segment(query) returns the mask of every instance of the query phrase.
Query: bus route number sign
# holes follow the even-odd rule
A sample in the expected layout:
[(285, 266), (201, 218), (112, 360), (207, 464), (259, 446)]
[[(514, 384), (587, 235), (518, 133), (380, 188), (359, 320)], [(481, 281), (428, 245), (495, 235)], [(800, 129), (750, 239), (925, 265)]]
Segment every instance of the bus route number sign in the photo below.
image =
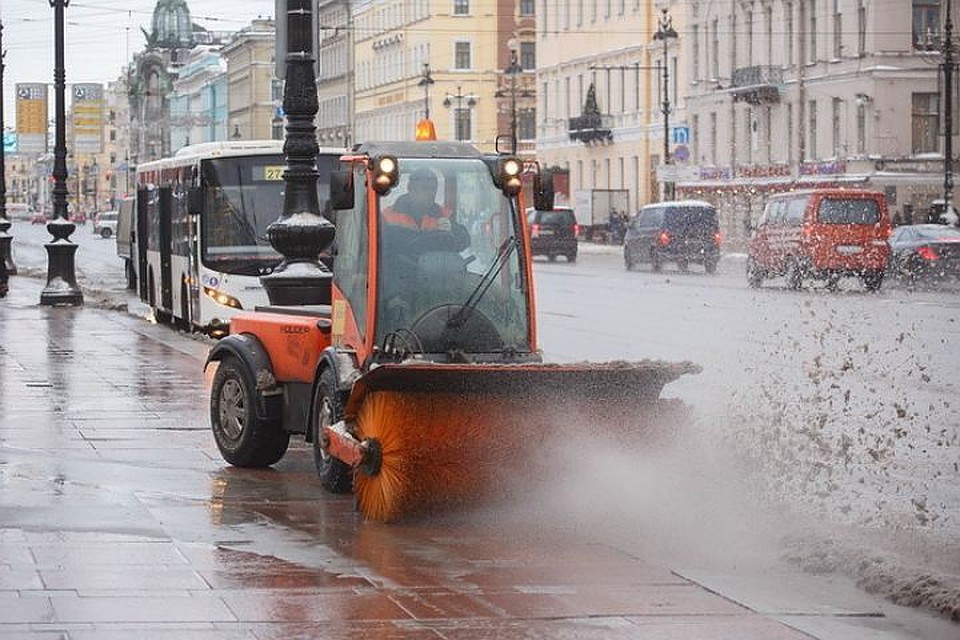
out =
[(268, 181), (279, 181), (283, 179), (283, 174), (285, 170), (285, 166), (281, 165), (264, 166), (263, 180)]

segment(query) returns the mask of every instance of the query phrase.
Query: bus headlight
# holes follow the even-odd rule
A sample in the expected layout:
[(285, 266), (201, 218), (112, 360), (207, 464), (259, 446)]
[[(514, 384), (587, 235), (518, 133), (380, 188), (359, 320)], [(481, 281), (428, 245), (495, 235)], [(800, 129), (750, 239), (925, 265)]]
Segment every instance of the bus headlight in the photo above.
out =
[(234, 297), (210, 287), (205, 286), (203, 289), (204, 294), (220, 305), (237, 309), (241, 309), (243, 308), (239, 300)]

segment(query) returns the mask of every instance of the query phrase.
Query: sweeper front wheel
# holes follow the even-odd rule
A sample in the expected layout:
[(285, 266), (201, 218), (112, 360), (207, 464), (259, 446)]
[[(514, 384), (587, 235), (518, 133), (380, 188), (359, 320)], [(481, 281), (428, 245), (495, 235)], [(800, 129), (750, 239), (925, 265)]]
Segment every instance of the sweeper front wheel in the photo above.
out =
[(236, 357), (227, 355), (220, 361), (212, 385), (210, 407), (212, 429), (215, 440), (223, 458), (233, 466), (257, 468), (269, 466), (277, 462), (284, 456), (289, 444), (289, 434), (278, 425), (266, 422), (257, 415), (255, 388), (250, 371)]
[(352, 471), (348, 465), (329, 454), (326, 444), (327, 440), (325, 429), (343, 418), (343, 404), (341, 395), (337, 390), (335, 376), (331, 369), (327, 368), (322, 371), (313, 402), (313, 421), (312, 430), (314, 459), (317, 472), (323, 487), (333, 493), (349, 493), (352, 489)]

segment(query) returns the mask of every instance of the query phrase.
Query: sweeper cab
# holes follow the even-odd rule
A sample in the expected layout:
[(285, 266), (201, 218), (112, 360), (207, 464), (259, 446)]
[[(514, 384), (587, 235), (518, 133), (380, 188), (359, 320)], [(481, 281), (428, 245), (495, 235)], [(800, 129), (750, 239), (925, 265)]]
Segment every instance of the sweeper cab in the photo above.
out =
[(579, 412), (617, 411), (606, 420), (639, 422), (655, 413), (662, 386), (697, 367), (689, 363), (635, 362), (544, 364), (537, 338), (530, 244), (521, 192), (522, 173), (532, 172), (534, 207), (547, 211), (554, 205), (550, 173), (511, 155), (485, 154), (464, 143), (432, 142), (362, 144), (341, 159), (342, 169), (332, 176), (330, 204), (335, 213), (336, 234), (329, 304), (262, 308), (233, 316), (229, 335), (212, 348), (208, 363), (217, 363), (211, 394), (211, 422), (217, 444), (226, 461), (240, 467), (264, 467), (278, 462), (286, 452), (291, 434), (301, 434), (311, 443), (321, 484), (333, 493), (355, 491), (360, 509), (368, 518), (385, 521), (438, 504), (476, 498), (502, 489), (503, 470), (522, 468), (557, 423)]

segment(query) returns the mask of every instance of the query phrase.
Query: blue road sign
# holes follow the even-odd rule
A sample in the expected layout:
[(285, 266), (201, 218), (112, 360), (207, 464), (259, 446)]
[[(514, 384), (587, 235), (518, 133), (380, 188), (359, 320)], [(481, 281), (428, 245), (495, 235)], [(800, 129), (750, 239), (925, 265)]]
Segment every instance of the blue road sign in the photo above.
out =
[(672, 140), (673, 144), (688, 144), (690, 140), (690, 129), (686, 126), (678, 126), (672, 128)]

